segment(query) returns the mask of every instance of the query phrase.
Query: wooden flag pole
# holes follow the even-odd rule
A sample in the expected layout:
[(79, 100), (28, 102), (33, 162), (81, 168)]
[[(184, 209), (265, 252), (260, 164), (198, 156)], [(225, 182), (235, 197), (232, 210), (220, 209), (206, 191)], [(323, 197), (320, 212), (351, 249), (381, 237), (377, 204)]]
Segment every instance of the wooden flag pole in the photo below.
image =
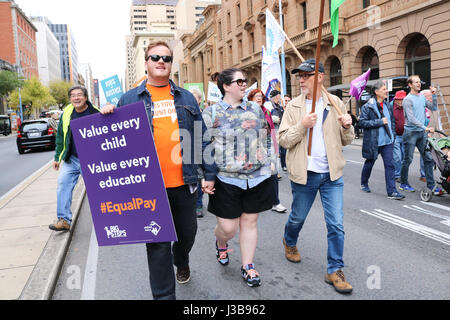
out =
[[(338, 115), (342, 115), (342, 111), (341, 110), (337, 105), (334, 100), (331, 99), (331, 96), (324, 86), (322, 84), (322, 91), (327, 97), (327, 98), (331, 104), (336, 110), (338, 114)], [(295, 46), (290, 39), (282, 29), (280, 27), (280, 29), (284, 35), (286, 40), (290, 44), (294, 51), (301, 61), (302, 62), (306, 61), (305, 60), (303, 56), (301, 54), (296, 48)]]
[[(317, 97), (318, 81), (318, 77), (320, 58), (321, 45), (322, 33), (323, 22), (324, 8), (324, 4), (325, 0), (321, 0), (320, 14), (319, 19), (319, 25), (317, 43), (315, 63), (315, 67), (314, 82), (313, 89), (312, 104), (311, 113), (315, 113), (315, 109)], [(313, 131), (313, 126), (309, 130), (308, 152), (308, 156), (311, 156), (312, 141)]]

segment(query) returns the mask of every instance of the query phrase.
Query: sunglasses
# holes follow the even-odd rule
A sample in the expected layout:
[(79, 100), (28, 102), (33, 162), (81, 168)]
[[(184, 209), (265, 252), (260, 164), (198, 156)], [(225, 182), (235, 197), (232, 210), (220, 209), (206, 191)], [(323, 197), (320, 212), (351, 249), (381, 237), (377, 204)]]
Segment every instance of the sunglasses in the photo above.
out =
[(168, 56), (152, 55), (148, 55), (145, 60), (148, 61), (149, 57), (153, 62), (158, 62), (162, 57), (163, 62), (168, 63), (172, 62), (173, 58), (172, 56)]
[(314, 76), (314, 73), (311, 73), (307, 74), (301, 74), (298, 76), (302, 79), (307, 80), (312, 76)]
[(236, 82), (238, 86), (244, 86), (244, 82), (246, 87), (246, 84), (247, 86), (248, 80), (246, 79), (237, 79), (230, 82), (231, 85), (234, 82)]

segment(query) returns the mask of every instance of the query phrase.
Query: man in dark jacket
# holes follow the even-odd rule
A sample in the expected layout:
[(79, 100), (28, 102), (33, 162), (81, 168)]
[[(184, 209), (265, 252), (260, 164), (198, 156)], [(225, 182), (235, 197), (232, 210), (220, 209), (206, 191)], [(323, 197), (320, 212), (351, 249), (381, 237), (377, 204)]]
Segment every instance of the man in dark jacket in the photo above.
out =
[(86, 88), (81, 86), (75, 86), (69, 89), (68, 93), (71, 104), (65, 108), (59, 122), (56, 139), (56, 150), (53, 165), (54, 170), (58, 170), (61, 165), (61, 161), (65, 161), (58, 177), (57, 198), (57, 216), (58, 220), (53, 224), (49, 225), (50, 229), (57, 231), (69, 230), (72, 219), (71, 205), (72, 201), (72, 192), (76, 184), (81, 173), (80, 164), (75, 144), (73, 138), (70, 126), (70, 120), (100, 112), (98, 108), (88, 101), (88, 93)]
[[(146, 244), (152, 294), (155, 300), (164, 300), (175, 299), (175, 280), (173, 264), (177, 267), (176, 276), (177, 283), (185, 283), (190, 280), (189, 253), (194, 243), (197, 229), (196, 204), (197, 186), (199, 178), (198, 166), (203, 172), (202, 191), (209, 194), (213, 194), (217, 168), (214, 162), (205, 160), (204, 153), (211, 141), (207, 139), (202, 139), (207, 129), (203, 121), (201, 113), (195, 97), (188, 91), (177, 86), (169, 79), (172, 65), (173, 53), (167, 43), (159, 41), (150, 43), (146, 50), (145, 63), (148, 77), (140, 86), (124, 94), (118, 102), (118, 107), (140, 101), (144, 102), (153, 133), (156, 148), (178, 239), (172, 246), (170, 242)], [(110, 104), (101, 109), (102, 114), (107, 114), (113, 112), (115, 107)], [(194, 127), (202, 131), (194, 135)]]

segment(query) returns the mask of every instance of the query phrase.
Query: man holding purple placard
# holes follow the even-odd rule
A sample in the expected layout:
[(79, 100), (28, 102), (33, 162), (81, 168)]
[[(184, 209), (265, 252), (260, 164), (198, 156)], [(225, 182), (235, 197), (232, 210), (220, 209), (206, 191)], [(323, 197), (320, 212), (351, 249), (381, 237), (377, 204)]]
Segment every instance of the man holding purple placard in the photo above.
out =
[[(172, 246), (170, 242), (146, 243), (152, 293), (155, 300), (164, 300), (175, 299), (175, 278), (172, 262), (177, 268), (176, 277), (177, 283), (185, 283), (190, 280), (189, 253), (194, 243), (197, 229), (196, 206), (197, 185), (199, 178), (199, 167), (203, 174), (201, 187), (203, 192), (213, 195), (217, 168), (214, 161), (205, 161), (204, 151), (212, 141), (202, 138), (207, 130), (205, 125), (197, 102), (190, 92), (177, 86), (169, 79), (172, 65), (173, 53), (168, 44), (162, 41), (150, 43), (146, 50), (145, 65), (148, 77), (140, 86), (124, 94), (118, 102), (118, 107), (140, 101), (144, 102), (153, 133), (156, 148), (176, 230), (178, 240)], [(115, 106), (109, 104), (100, 110), (102, 114), (108, 114), (114, 111)], [(194, 135), (194, 127), (202, 131)]]

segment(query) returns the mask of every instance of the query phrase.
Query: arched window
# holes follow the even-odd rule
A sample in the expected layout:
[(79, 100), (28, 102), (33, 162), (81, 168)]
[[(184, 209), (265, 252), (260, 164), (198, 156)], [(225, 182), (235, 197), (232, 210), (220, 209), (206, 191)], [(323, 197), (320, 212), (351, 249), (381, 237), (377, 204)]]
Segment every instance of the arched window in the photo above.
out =
[(430, 87), (431, 75), (431, 52), (429, 43), (427, 39), (422, 35), (418, 34), (411, 39), (408, 44), (406, 49), (405, 58), (405, 67), (406, 75), (409, 76), (415, 74), (419, 75), (421, 79), (425, 84), (424, 88)]
[(341, 64), (338, 58), (336, 57), (334, 57), (330, 65), (330, 86), (334, 86), (337, 85), (342, 84), (342, 77)]
[(374, 48), (370, 47), (366, 52), (363, 57), (362, 62), (362, 73), (366, 72), (370, 67), (371, 70), (369, 80), (372, 80), (379, 79), (379, 59), (377, 53)]

